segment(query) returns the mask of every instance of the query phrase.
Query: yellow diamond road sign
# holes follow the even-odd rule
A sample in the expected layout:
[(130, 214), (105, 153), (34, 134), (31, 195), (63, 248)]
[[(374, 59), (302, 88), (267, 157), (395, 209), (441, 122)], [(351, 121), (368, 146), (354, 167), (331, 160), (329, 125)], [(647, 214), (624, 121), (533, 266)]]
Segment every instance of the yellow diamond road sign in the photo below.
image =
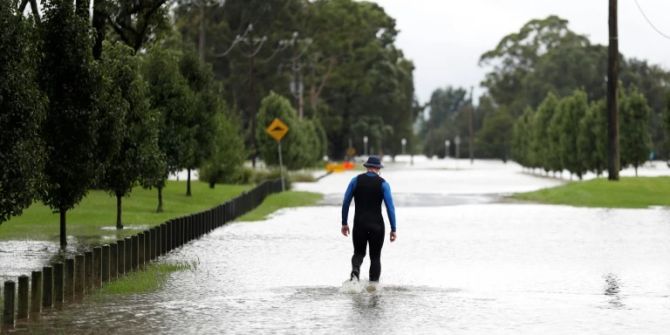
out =
[(278, 142), (285, 136), (289, 129), (287, 125), (279, 119), (275, 118), (270, 125), (266, 128), (266, 132)]

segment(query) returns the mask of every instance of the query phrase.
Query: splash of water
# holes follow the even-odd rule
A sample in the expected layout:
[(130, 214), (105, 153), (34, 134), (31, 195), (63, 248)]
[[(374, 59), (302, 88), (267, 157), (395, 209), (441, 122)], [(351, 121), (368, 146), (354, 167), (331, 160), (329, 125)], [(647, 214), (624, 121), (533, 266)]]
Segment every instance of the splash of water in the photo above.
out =
[(352, 294), (357, 294), (366, 292), (369, 293), (375, 293), (381, 291), (381, 286), (376, 282), (370, 282), (367, 280), (345, 280), (342, 284), (340, 291), (341, 293)]

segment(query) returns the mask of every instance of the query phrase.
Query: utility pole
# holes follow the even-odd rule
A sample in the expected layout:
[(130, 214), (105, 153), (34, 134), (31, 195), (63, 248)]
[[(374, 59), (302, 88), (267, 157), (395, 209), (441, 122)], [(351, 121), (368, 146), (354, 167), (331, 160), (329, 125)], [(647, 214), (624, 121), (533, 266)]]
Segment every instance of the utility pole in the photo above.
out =
[(617, 0), (609, 0), (609, 37), (608, 60), (607, 104), (608, 118), (608, 179), (614, 181), (619, 180), (620, 161), (619, 138), (618, 113), (617, 91), (618, 87), (618, 63), (619, 59), (618, 44)]
[(474, 162), (474, 141), (473, 118), (474, 109), (473, 100), (473, 88), (471, 85), (470, 91), (470, 95), (469, 118), (469, 154), (471, 166)]

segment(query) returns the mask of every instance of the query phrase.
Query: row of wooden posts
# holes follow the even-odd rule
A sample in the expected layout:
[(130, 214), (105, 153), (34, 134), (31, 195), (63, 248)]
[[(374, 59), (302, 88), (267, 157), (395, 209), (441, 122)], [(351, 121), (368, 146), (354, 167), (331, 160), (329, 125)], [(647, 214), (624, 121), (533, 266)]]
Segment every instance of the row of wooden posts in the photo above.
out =
[(264, 182), (253, 189), (223, 204), (209, 210), (170, 220), (157, 226), (148, 229), (133, 236), (118, 240), (114, 243), (94, 248), (61, 262), (43, 267), (41, 271), (32, 271), (31, 276), (23, 275), (18, 277), (18, 297), (16, 281), (5, 281), (3, 286), (4, 306), (2, 317), (3, 328), (13, 328), (16, 320), (25, 320), (38, 315), (45, 309), (62, 307), (65, 303), (73, 302), (101, 287), (105, 284), (133, 271), (142, 270), (153, 260), (241, 216), (262, 203), (266, 196), (273, 193), (281, 192), (282, 186), (280, 180)]

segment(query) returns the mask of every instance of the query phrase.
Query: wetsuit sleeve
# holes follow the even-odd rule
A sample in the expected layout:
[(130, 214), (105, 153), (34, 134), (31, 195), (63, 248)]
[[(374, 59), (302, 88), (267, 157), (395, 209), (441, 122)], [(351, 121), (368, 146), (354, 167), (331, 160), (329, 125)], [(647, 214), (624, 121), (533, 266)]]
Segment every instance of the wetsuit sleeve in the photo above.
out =
[(396, 232), (396, 222), (395, 209), (391, 193), (390, 185), (385, 181), (382, 184), (383, 193), (384, 201), (389, 219), (392, 232)]
[(347, 225), (348, 215), (350, 204), (353, 198), (353, 194), (357, 184), (357, 179), (356, 177), (351, 180), (345, 193), (342, 208), (342, 225)]

